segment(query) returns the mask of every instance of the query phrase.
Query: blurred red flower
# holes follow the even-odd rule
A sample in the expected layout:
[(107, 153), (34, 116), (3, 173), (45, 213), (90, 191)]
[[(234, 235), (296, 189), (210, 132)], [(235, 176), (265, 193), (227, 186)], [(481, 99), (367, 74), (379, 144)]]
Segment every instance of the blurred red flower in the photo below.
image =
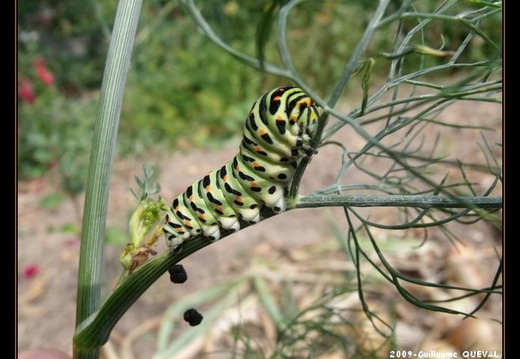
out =
[(54, 76), (52, 72), (46, 67), (45, 60), (41, 58), (37, 58), (33, 61), (33, 65), (36, 71), (37, 75), (40, 79), (45, 85), (52, 85), (54, 81)]
[(35, 101), (36, 97), (36, 96), (33, 90), (33, 85), (31, 80), (29, 79), (22, 79), (20, 82), (18, 90), (18, 94), (21, 99), (29, 103), (33, 103)]
[(32, 264), (31, 265), (27, 265), (24, 269), (22, 275), (23, 273), (23, 277), (28, 278), (32, 278), (36, 276), (40, 271), (40, 267), (38, 265)]

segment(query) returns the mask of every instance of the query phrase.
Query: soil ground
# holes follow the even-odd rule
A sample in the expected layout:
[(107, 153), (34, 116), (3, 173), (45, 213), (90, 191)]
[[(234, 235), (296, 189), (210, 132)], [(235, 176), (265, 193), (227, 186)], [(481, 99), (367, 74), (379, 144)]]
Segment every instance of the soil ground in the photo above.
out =
[[(282, 276), (318, 276), (322, 282), (332, 273), (349, 269), (344, 256), (317, 249), (321, 246), (335, 247), (334, 230), (330, 223), (337, 223), (346, 234), (347, 227), (342, 210), (317, 208), (291, 211), (269, 219), (226, 238), (185, 259), (183, 263), (189, 274), (189, 280), (181, 286), (173, 286), (165, 275), (147, 291), (117, 324), (105, 349), (105, 358), (150, 358), (155, 350), (156, 335), (165, 311), (178, 299), (252, 270), (258, 270), (258, 262), (269, 260), (277, 264), (276, 273)], [(49, 177), (40, 180), (19, 183), (18, 206), (18, 350), (42, 347), (55, 347), (70, 353), (74, 326), (79, 236), (64, 229), (71, 225), (78, 225), (73, 201), (64, 201), (50, 209), (41, 207), (41, 199), (58, 191), (55, 178)], [(494, 295), (477, 314), (478, 320), (463, 320), (461, 316), (432, 312), (414, 307), (399, 296), (394, 287), (386, 285), (381, 295), (370, 299), (374, 306), (389, 307), (391, 302), (397, 313), (396, 337), (398, 349), (456, 352), (465, 345), (478, 350), (501, 350), (502, 316), (501, 297)], [(452, 243), (439, 236), (428, 239), (422, 247), (388, 254), (395, 266), (407, 273), (429, 281), (455, 283), (462, 286), (483, 287), (489, 286), (496, 270), (497, 256), (502, 250), (501, 233), (486, 221), (469, 226), (455, 225), (450, 229), (458, 236), (457, 242)], [(214, 151), (190, 151), (168, 157), (154, 156), (145, 159), (117, 160), (114, 167), (108, 216), (108, 227), (124, 231), (135, 200), (130, 192), (135, 186), (134, 176), (142, 173), (142, 164), (156, 165), (160, 172), (161, 196), (169, 200), (183, 191), (189, 184), (234, 155), (236, 147)], [(304, 180), (302, 193), (334, 183), (342, 156), (332, 145), (322, 149), (314, 158)], [(452, 122), (467, 119), (482, 121), (496, 130), (490, 136), (490, 144), (501, 143), (501, 108), (496, 105), (479, 103), (451, 106), (443, 115)], [(481, 143), (480, 131), (465, 131), (454, 128), (442, 134), (443, 147), (468, 162), (480, 161), (477, 143)], [(105, 293), (113, 286), (120, 272), (118, 259), (121, 248), (108, 245), (105, 255), (106, 269), (102, 286)], [(375, 221), (393, 218), (395, 210), (372, 209), (365, 212)], [(449, 305), (464, 310), (472, 310), (479, 298), (472, 297)], [(347, 132), (336, 138), (354, 147), (364, 144)], [(429, 298), (442, 299), (446, 291), (428, 287), (423, 294)], [(489, 175), (481, 175), (475, 187), (479, 193), (494, 179)], [(181, 356), (175, 358), (198, 358), (206, 342)], [(348, 178), (348, 183), (359, 183), (363, 177), (353, 172)], [(31, 277), (25, 272), (33, 264), (40, 270)], [(193, 330), (180, 319), (177, 325), (184, 331)], [(378, 238), (385, 239), (390, 235), (381, 229)], [(355, 291), (349, 300), (358, 304), (359, 300)], [(220, 339), (230, 333), (220, 329)], [(301, 293), (301, 297), (311, 300), (308, 293)], [(343, 358), (332, 354), (322, 358)], [(501, 196), (499, 187), (493, 195)], [(243, 303), (237, 300), (238, 312)], [(422, 232), (417, 232), (417, 238), (422, 238)], [(364, 327), (367, 320), (359, 319)], [(309, 274), (309, 266), (315, 269)]]

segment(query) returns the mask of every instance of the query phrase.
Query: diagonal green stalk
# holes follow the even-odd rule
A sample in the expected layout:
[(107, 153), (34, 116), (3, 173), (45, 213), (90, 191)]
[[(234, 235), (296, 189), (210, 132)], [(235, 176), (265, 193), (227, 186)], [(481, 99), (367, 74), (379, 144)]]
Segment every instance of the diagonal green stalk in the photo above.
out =
[[(184, 258), (212, 243), (202, 237), (185, 242), (181, 252), (174, 254), (167, 252), (162, 253), (142, 266), (134, 273), (123, 281), (107, 298), (100, 309), (78, 327), (74, 340), (77, 345), (83, 348), (94, 348), (99, 347), (107, 341), (111, 331), (118, 321), (131, 306), (156, 280), (166, 272), (168, 268), (177, 263)], [(498, 209), (502, 207), (502, 198), (486, 197), (458, 198), (451, 198), (436, 196), (387, 196), (356, 195), (346, 196), (303, 196), (298, 204), (298, 208), (327, 206), (348, 206), (353, 207), (382, 206), (430, 208), (469, 208)], [(220, 238), (224, 238), (233, 233), (232, 231), (225, 231)], [(265, 212), (265, 220), (274, 214), (270, 212)], [(284, 325), (279, 316), (275, 315), (280, 325)], [(249, 224), (244, 224), (245, 229)]]
[(256, 69), (260, 70), (293, 80), (295, 80), (290, 71), (284, 69), (254, 57), (249, 56), (235, 49), (222, 40), (212, 29), (192, 0), (181, 0), (181, 3), (192, 17), (201, 30), (211, 41), (241, 62)]
[(111, 292), (104, 302), (101, 308), (93, 315), (82, 323), (77, 329), (74, 339), (74, 344), (84, 349), (93, 348), (97, 348), (106, 343), (113, 328), (122, 316), (149, 287), (173, 265), (177, 263), (182, 259), (210, 244), (211, 242), (202, 239), (188, 242), (183, 248), (182, 252), (175, 255), (167, 251), (160, 254), (152, 260), (149, 261), (129, 276), (117, 287)]
[[(101, 89), (97, 115), (93, 138), (86, 188), (78, 278), (76, 321), (77, 326), (100, 308), (101, 300), (101, 277), (109, 188), (115, 146), (126, 77), (130, 64), (130, 59), (140, 11), (142, 0), (128, 0), (120, 2), (118, 6)], [(74, 358), (99, 358), (99, 348), (84, 350), (75, 345), (74, 350)]]

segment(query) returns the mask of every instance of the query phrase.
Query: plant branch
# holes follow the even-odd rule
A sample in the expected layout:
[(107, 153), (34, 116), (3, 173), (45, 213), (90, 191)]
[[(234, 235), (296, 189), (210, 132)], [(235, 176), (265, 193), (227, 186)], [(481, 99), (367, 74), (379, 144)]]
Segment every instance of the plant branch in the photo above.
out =
[(172, 266), (184, 258), (210, 244), (210, 241), (201, 238), (198, 240), (193, 240), (188, 242), (184, 245), (181, 253), (174, 254), (168, 251), (163, 252), (137, 269), (134, 273), (121, 282), (114, 291), (107, 298), (99, 311), (89, 318), (79, 326), (74, 339), (74, 343), (79, 346), (85, 348), (94, 348), (99, 347), (106, 343), (113, 328), (118, 321), (140, 296), (162, 275)]
[[(180, 253), (172, 253), (165, 251), (140, 267), (131, 275), (124, 280), (110, 295), (106, 300), (101, 309), (90, 318), (81, 324), (74, 339), (75, 343), (86, 348), (93, 348), (101, 346), (108, 340), (110, 332), (118, 321), (137, 299), (170, 267), (186, 257), (212, 243), (203, 237), (199, 237), (185, 243)], [(340, 206), (345, 207), (402, 207), (431, 208), (464, 208), (497, 209), (502, 208), (502, 199), (494, 197), (472, 197), (452, 198), (440, 196), (416, 195), (351, 195), (347, 196), (341, 195), (314, 195), (310, 196), (302, 196), (295, 208), (324, 207)], [(234, 233), (233, 231), (227, 231), (222, 234), (222, 238)], [(263, 214), (264, 219), (271, 217), (273, 213), (268, 212)], [(245, 223), (243, 227), (249, 226)]]
[(225, 43), (212, 29), (210, 25), (206, 21), (192, 0), (182, 0), (181, 2), (205, 35), (214, 43), (218, 46), (241, 62), (254, 68), (290, 79), (293, 79), (291, 72), (278, 67), (272, 64), (267, 63), (256, 58), (244, 54)]
[(492, 209), (498, 209), (502, 208), (502, 197), (455, 197), (424, 195), (309, 195), (305, 196), (301, 196), (295, 208), (334, 207), (412, 207), (425, 209), (426, 208), (469, 208)]

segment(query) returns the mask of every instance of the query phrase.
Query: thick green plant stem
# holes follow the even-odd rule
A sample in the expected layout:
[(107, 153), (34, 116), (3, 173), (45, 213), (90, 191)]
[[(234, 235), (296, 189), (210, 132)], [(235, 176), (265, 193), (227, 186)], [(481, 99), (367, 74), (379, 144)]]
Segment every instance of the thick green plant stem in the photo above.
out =
[[(124, 88), (129, 67), (132, 49), (138, 21), (142, 0), (126, 0), (120, 2), (118, 6), (103, 79), (94, 133), (86, 188), (80, 256), (78, 277), (76, 323), (77, 326), (99, 309), (101, 301), (101, 272), (103, 261), (103, 250), (110, 179)], [(99, 348), (83, 350), (75, 342), (74, 351), (74, 358), (99, 358)]]
[(84, 348), (96, 348), (101, 346), (106, 343), (113, 328), (124, 314), (139, 297), (161, 276), (166, 272), (168, 268), (179, 262), (180, 260), (212, 243), (202, 238), (198, 240), (193, 240), (188, 242), (184, 245), (181, 253), (176, 254), (166, 251), (149, 261), (128, 277), (113, 291), (105, 301), (100, 310), (82, 324), (77, 330), (74, 340), (74, 342)]
[[(118, 321), (137, 299), (170, 267), (186, 257), (212, 243), (204, 238), (200, 237), (184, 244), (181, 252), (176, 254), (164, 252), (146, 263), (119, 285), (106, 300), (100, 310), (87, 320), (78, 328), (75, 338), (75, 342), (86, 348), (95, 348), (104, 344), (108, 339), (111, 331)], [(402, 195), (390, 196), (354, 195), (346, 196), (311, 195), (313, 196), (302, 196), (296, 207), (297, 208), (341, 206), (362, 207), (388, 206), (399, 207), (438, 208), (466, 208), (471, 207), (485, 209), (498, 209), (502, 207), (502, 198), (491, 197), (452, 198), (437, 196)], [(265, 220), (275, 214), (269, 211), (262, 215)], [(222, 234), (221, 239), (235, 232), (227, 231)], [(249, 226), (245, 224), (243, 228)]]

